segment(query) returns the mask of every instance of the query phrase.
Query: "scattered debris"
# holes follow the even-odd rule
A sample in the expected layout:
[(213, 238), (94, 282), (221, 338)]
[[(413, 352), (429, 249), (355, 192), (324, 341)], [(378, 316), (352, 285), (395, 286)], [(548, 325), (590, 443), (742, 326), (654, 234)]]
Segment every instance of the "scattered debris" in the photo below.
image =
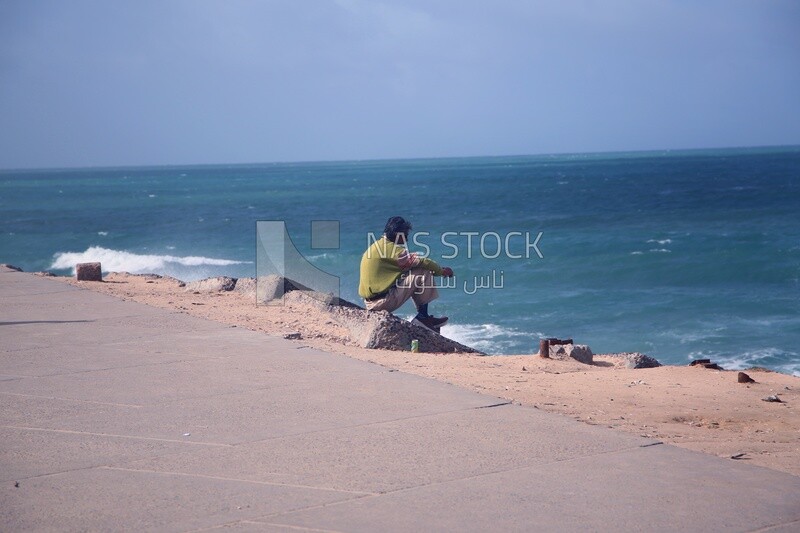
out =
[(753, 379), (747, 374), (743, 372), (738, 372), (737, 378), (737, 382), (740, 383), (755, 383), (757, 382)]
[(191, 436), (191, 433), (184, 433), (183, 436), (186, 437)]
[(20, 485), (18, 481), (15, 481), (14, 486), (15, 488), (19, 488)]
[(737, 460), (741, 459), (745, 457), (746, 453), (741, 453), (737, 454), (730, 456), (731, 459)]
[(776, 395), (771, 395), (764, 398), (762, 398), (762, 401), (768, 402), (779, 403), (783, 403), (781, 399)]
[(712, 363), (710, 359), (698, 359), (692, 361), (688, 366), (701, 366), (708, 369), (721, 370), (725, 370), (716, 363)]
[(287, 333), (283, 335), (283, 338), (289, 340), (299, 340), (302, 338), (300, 333), (298, 332), (290, 332), (292, 333)]
[(522, 371), (527, 371), (527, 369), (524, 365), (522, 368)]

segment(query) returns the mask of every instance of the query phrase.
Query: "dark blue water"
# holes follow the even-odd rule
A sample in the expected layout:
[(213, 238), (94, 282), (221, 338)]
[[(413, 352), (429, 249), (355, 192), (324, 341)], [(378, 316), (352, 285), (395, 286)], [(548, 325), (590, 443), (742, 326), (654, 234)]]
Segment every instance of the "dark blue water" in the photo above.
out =
[[(642, 351), (667, 363), (682, 364), (691, 358), (710, 357), (731, 368), (756, 365), (800, 373), (800, 147), (763, 149), (420, 160), (0, 172), (0, 259), (28, 270), (50, 270), (69, 275), (69, 265), (86, 260), (101, 260), (105, 269), (165, 273), (187, 280), (216, 275), (251, 276), (255, 273), (255, 220), (285, 220), (298, 248), (319, 267), (341, 277), (341, 296), (356, 301), (358, 262), (370, 231), (379, 235), (388, 216), (400, 214), (413, 222), (419, 249), (429, 246), (432, 258), (455, 269), (458, 287), (444, 290), (432, 310), (452, 317), (445, 333), (493, 353), (532, 353), (541, 335), (575, 338), (597, 352)], [(310, 249), (310, 221), (338, 220), (342, 231), (339, 250)], [(525, 246), (541, 232), (538, 247), (544, 258)], [(495, 287), (476, 288), (493, 275)], [(400, 314), (412, 314), (410, 303)]]

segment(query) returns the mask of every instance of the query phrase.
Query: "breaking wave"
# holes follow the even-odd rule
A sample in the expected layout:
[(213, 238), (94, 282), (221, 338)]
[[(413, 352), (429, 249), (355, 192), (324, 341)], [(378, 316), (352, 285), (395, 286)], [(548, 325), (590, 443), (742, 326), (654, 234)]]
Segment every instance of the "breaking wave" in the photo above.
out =
[(49, 268), (55, 270), (74, 270), (77, 263), (92, 262), (100, 262), (104, 272), (152, 273), (173, 275), (178, 270), (186, 270), (187, 267), (227, 266), (251, 263), (250, 262), (194, 256), (148, 255), (94, 246), (83, 252), (61, 252), (54, 254), (53, 261)]
[(794, 352), (771, 347), (759, 349), (737, 354), (730, 354), (708, 351), (699, 351), (690, 353), (687, 359), (711, 358), (714, 362), (718, 362), (724, 368), (728, 370), (744, 370), (750, 367), (764, 367), (800, 377), (800, 354)]
[[(441, 329), (442, 335), (453, 340), (489, 354), (532, 353), (538, 350), (538, 338), (544, 335), (537, 333), (524, 333), (513, 328), (504, 327), (496, 324), (488, 323), (486, 324), (446, 324)], [(532, 346), (535, 340), (536, 346)]]

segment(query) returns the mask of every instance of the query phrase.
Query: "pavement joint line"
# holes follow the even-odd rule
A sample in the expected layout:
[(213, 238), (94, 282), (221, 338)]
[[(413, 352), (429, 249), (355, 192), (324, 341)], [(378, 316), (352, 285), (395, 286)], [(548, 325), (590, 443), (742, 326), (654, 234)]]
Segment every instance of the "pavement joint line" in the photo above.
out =
[[(604, 451), (590, 454), (539, 463), (535, 463), (487, 472), (446, 480), (436, 481), (429, 483), (387, 491), (379, 494), (380, 496), (401, 493), (416, 490), (422, 488), (448, 484), (476, 479), (494, 475), (517, 471), (543, 467), (557, 464), (590, 459), (601, 456), (621, 453), (625, 453), (642, 449), (640, 446), (636, 446)], [(336, 502), (330, 505), (334, 505), (342, 502)]]
[(392, 423), (425, 418), (454, 413), (463, 412), (468, 413), (481, 407), (467, 407), (456, 409), (422, 414), (384, 420), (379, 420), (357, 424), (312, 430), (299, 433), (291, 433), (237, 442), (231, 445), (237, 446), (297, 437), (346, 430)]
[(249, 522), (255, 525), (261, 525), (276, 526), (293, 530), (323, 533), (342, 533), (343, 530), (330, 530), (326, 529), (306, 528), (301, 526), (297, 526), (288, 524), (284, 524), (267, 522), (259, 522), (250, 520)]
[[(105, 465), (96, 468), (108, 470), (113, 470), (125, 472), (145, 473), (168, 476), (175, 476), (208, 479), (264, 485), (317, 490), (358, 495), (360, 497), (381, 495), (378, 493), (340, 489), (308, 485), (254, 480), (238, 478), (233, 478), (200, 474), (132, 468), (127, 468)], [(274, 474), (280, 475), (278, 472)]]
[[(83, 436), (140, 440), (161, 442), (185, 444), (213, 447), (233, 447), (236, 445), (232, 444), (210, 442), (206, 442), (187, 440), (170, 439), (155, 437), (151, 437), (132, 435), (126, 435), (102, 433), (83, 431), (59, 429), (18, 426), (5, 424), (0, 426), (2, 428), (43, 432), (69, 434)], [(172, 455), (184, 452), (179, 450), (173, 453), (159, 454), (161, 455)]]
[(236, 520), (232, 522), (227, 522), (206, 528), (200, 529), (194, 529), (187, 532), (188, 533), (201, 533), (204, 531), (212, 531), (221, 527), (234, 526), (237, 524), (259, 526), (276, 526), (297, 531), (310, 531), (316, 533), (343, 533), (344, 530), (338, 529), (320, 529), (311, 527), (295, 526), (288, 524), (280, 524), (273, 522), (259, 522), (257, 518), (249, 518), (246, 520)]
[[(123, 407), (138, 408), (136, 409), (151, 407), (158, 405), (168, 405), (187, 401), (209, 399), (241, 394), (252, 393), (261, 391), (274, 390), (273, 386), (261, 387), (251, 389), (205, 395), (193, 396), (187, 396), (172, 400), (161, 399), (153, 403), (135, 404), (130, 404), (81, 399), (79, 398), (68, 398), (9, 392), (0, 391), (0, 395), (4, 395), (26, 397), (62, 401), (70, 401), (100, 405)], [(20, 378), (21, 379), (42, 379), (38, 377)], [(18, 381), (18, 379), (11, 379), (5, 381)], [(42, 378), (49, 377), (54, 376), (43, 376)]]
[(32, 293), (28, 293), (20, 295), (2, 295), (3, 299), (10, 298), (18, 298), (34, 296), (47, 295), (64, 293), (69, 292), (74, 292), (71, 290), (68, 289), (64, 290), (60, 290), (48, 291)]
[(789, 525), (796, 524), (798, 525), (798, 529), (800, 529), (800, 519), (795, 519), (797, 520), (792, 520), (788, 522), (777, 523), (767, 526), (749, 531), (748, 533), (755, 533), (768, 532), (774, 530), (778, 528), (782, 528)]
[(386, 493), (372, 493), (352, 499), (325, 503), (289, 510), (282, 510), (249, 519), (251, 521), (256, 521), (260, 523), (269, 523), (273, 521), (272, 518), (279, 517), (292, 514), (335, 506), (356, 501), (379, 498), (392, 493), (388, 492)]
[(122, 407), (139, 408), (147, 407), (149, 405), (128, 404), (122, 403), (106, 402), (91, 400), (87, 400), (76, 398), (67, 398), (29, 394), (0, 391), (0, 395), (17, 396), (62, 401), (70, 401), (102, 405)]
[(39, 375), (30, 375), (2, 374), (16, 379), (39, 378), (48, 378), (81, 374), (96, 372), (130, 369), (151, 366), (156, 366), (180, 363), (189, 363), (234, 357), (236, 357), (236, 354), (228, 356), (201, 356), (188, 359), (183, 359), (171, 361), (162, 361), (127, 365), (107, 367), (94, 369), (76, 370)]

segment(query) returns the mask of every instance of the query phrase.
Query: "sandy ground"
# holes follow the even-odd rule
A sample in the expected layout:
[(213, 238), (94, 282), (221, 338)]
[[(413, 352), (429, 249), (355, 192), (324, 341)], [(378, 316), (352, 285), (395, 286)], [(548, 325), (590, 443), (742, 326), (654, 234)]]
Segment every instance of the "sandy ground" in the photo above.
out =
[[(71, 278), (53, 278), (117, 297), (274, 335), (301, 333), (297, 343), (375, 363), (394, 369), (435, 379), (544, 410), (569, 416), (586, 423), (601, 425), (657, 439), (682, 447), (770, 468), (800, 476), (800, 378), (773, 372), (754, 370), (746, 371), (757, 383), (744, 385), (737, 382), (737, 372), (673, 366), (650, 369), (629, 369), (621, 367), (614, 357), (595, 356), (595, 365), (541, 358), (535, 355), (494, 356), (490, 357), (462, 354), (433, 354), (364, 349), (352, 344), (346, 330), (327, 318), (324, 312), (297, 302), (273, 306), (255, 305), (255, 299), (236, 292), (194, 293), (182, 288), (175, 279), (112, 273), (102, 282), (79, 282)], [(776, 394), (783, 402), (766, 402), (761, 399)]]

